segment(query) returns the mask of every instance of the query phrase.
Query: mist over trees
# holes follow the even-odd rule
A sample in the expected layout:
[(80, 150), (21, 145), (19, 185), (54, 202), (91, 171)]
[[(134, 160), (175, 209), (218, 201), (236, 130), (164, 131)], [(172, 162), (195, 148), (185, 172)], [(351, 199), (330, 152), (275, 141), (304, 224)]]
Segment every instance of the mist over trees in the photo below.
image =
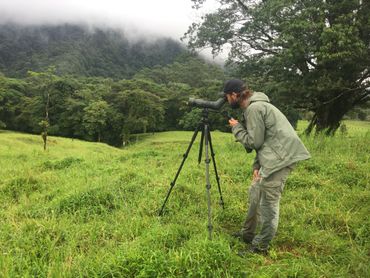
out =
[(130, 78), (138, 71), (143, 68), (172, 63), (179, 54), (186, 52), (185, 48), (175, 41), (169, 38), (146, 39), (140, 38), (129, 40), (123, 31), (111, 29), (88, 28), (83, 26), (66, 24), (54, 26), (45, 25), (39, 26), (23, 26), (11, 24), (2, 24), (0, 28), (0, 72), (11, 77), (25, 77), (28, 71), (46, 71), (50, 65), (55, 66), (57, 75), (69, 74), (83, 76), (99, 76), (120, 79)]
[[(202, 21), (191, 26), (186, 35), (190, 47), (194, 49), (211, 47), (216, 54), (225, 46), (231, 46), (230, 61), (236, 65), (239, 76), (245, 76), (252, 88), (263, 91), (285, 106), (312, 111), (314, 115), (307, 130), (308, 134), (314, 129), (319, 132), (324, 131), (328, 134), (334, 134), (345, 114), (355, 107), (369, 101), (370, 71), (370, 1), (354, 0), (317, 1), (307, 0), (246, 1), (234, 0), (222, 0), (218, 10), (203, 17)], [(196, 7), (201, 5), (207, 0), (193, 0)]]

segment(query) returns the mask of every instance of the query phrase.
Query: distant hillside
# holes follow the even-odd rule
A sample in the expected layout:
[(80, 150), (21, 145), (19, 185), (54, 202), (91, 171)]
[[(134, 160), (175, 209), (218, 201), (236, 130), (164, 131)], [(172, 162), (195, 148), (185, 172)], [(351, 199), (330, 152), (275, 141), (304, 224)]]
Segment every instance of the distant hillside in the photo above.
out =
[(20, 77), (25, 76), (28, 70), (42, 71), (51, 65), (56, 66), (58, 73), (88, 76), (98, 76), (118, 78), (129, 78), (142, 68), (158, 65), (164, 65), (173, 62), (174, 58), (185, 51), (181, 44), (169, 38), (163, 38), (147, 41), (143, 39), (132, 42), (120, 31), (111, 29), (95, 29), (91, 30), (85, 27), (74, 25), (46, 26), (34, 26), (30, 27), (7, 24), (0, 26), (0, 72), (11, 77)]

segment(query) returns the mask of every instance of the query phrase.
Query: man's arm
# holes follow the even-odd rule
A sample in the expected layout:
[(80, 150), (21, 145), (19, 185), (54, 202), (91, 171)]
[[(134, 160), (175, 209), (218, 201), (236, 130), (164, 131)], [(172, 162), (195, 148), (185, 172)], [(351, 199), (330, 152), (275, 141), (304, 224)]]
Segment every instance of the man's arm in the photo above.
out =
[(242, 124), (232, 118), (229, 122), (232, 127), (232, 132), (237, 140), (239, 142), (245, 146), (246, 148), (258, 150), (264, 142), (265, 127), (264, 118), (264, 114), (260, 107), (251, 105), (248, 109), (248, 113), (247, 111), (245, 115), (246, 121), (246, 129)]

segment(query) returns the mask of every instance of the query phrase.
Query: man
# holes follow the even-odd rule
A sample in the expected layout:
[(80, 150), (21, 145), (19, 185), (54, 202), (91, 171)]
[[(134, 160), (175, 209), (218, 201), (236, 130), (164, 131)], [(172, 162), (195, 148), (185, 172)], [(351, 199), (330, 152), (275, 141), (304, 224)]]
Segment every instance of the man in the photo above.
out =
[[(236, 140), (242, 144), (248, 150), (256, 150), (256, 157), (253, 166), (253, 180), (249, 192), (249, 206), (245, 222), (240, 232), (235, 235), (245, 242), (251, 244), (250, 252), (257, 253), (267, 254), (270, 241), (273, 239), (277, 230), (279, 217), (279, 204), (285, 181), (297, 162), (303, 160), (309, 159), (310, 155), (286, 117), (274, 106), (270, 104), (269, 99), (265, 94), (248, 90), (244, 82), (237, 79), (226, 81), (224, 88), (224, 92), (230, 105), (234, 109), (239, 108), (243, 109), (243, 114), (244, 120), (243, 124), (232, 118), (229, 122)], [(259, 234), (256, 234), (257, 224), (261, 225)]]

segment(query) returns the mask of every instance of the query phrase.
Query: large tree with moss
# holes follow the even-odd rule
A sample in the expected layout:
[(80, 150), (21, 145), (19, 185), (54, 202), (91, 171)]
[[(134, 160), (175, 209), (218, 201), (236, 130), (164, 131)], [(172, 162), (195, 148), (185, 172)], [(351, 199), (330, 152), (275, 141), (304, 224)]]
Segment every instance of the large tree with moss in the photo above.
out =
[[(193, 23), (186, 34), (189, 46), (195, 49), (207, 47), (211, 47), (214, 53), (220, 52), (224, 46), (230, 47), (229, 59), (238, 65), (241, 75), (246, 77), (252, 85), (271, 93), (278, 99), (295, 107), (313, 111), (314, 115), (307, 130), (308, 134), (314, 129), (319, 132), (324, 131), (328, 134), (332, 134), (336, 131), (343, 116), (354, 107), (369, 100), (369, 96), (370, 70), (370, 3), (366, 0), (298, 0), (219, 0), (220, 6), (216, 11), (205, 15), (199, 23)], [(207, 0), (193, 0), (196, 8), (202, 5)]]

